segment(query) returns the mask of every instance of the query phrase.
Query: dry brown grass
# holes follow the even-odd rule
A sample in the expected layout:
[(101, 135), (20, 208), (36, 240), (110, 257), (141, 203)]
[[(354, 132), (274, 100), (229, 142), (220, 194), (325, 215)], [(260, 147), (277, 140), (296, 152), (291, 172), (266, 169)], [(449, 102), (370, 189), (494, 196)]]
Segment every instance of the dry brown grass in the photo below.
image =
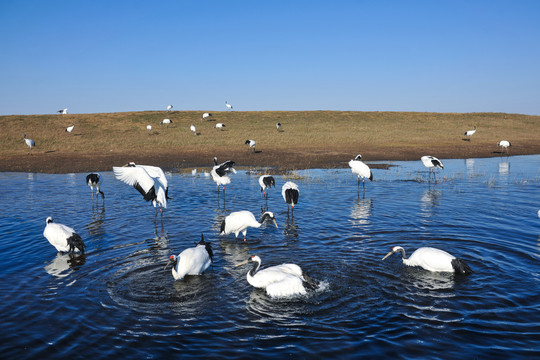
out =
[[(0, 121), (4, 130), (1, 136), (0, 149), (4, 159), (25, 161), (28, 150), (23, 141), (24, 132), (36, 142), (35, 155), (48, 155), (49, 160), (58, 155), (106, 157), (115, 155), (150, 156), (154, 154), (178, 154), (178, 164), (201, 157), (207, 164), (215, 154), (232, 154), (255, 164), (266, 161), (272, 166), (278, 160), (289, 168), (306, 167), (323, 157), (345, 161), (360, 152), (367, 159), (401, 159), (414, 158), (427, 153), (443, 158), (450, 157), (488, 156), (498, 150), (496, 144), (501, 139), (511, 140), (513, 153), (540, 153), (540, 116), (494, 113), (466, 113), (364, 112), (315, 111), (282, 112), (278, 111), (256, 112), (220, 112), (212, 113), (211, 121), (201, 120), (202, 111), (147, 112), (51, 115), (23, 115), (1, 116)], [(258, 154), (250, 153), (244, 143), (246, 139), (256, 139)], [(477, 132), (470, 141), (463, 141), (463, 133), (475, 125), (479, 126)], [(213, 128), (217, 122), (225, 123), (227, 127), (223, 131)], [(73, 121), (76, 126), (71, 135), (64, 130)], [(195, 136), (189, 129), (190, 124), (194, 124), (201, 135)], [(173, 122), (168, 128), (160, 123), (165, 118), (170, 118)], [(297, 157), (305, 157), (306, 163), (292, 164)], [(281, 121), (283, 131), (279, 132), (274, 125)], [(154, 130), (149, 134), (145, 127), (150, 123)]]

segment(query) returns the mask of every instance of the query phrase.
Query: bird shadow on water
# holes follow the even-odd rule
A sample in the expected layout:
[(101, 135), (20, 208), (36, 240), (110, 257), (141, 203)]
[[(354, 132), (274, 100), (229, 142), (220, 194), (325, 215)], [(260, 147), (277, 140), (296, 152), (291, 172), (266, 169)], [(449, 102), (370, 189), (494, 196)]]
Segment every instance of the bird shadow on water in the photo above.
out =
[(287, 217), (284, 228), (283, 233), (286, 239), (291, 240), (297, 240), (299, 236), (299, 228), (295, 222), (294, 217)]

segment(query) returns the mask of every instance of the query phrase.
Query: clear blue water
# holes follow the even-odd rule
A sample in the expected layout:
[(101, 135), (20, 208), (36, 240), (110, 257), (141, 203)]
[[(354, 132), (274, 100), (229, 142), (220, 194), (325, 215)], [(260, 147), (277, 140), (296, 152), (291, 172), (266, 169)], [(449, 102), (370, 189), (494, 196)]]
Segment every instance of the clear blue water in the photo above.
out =
[[(288, 177), (276, 176), (277, 188), (271, 190), (267, 208), (276, 213), (278, 225), (248, 230), (248, 241), (217, 235), (222, 218), (231, 211), (249, 210), (258, 215), (267, 204), (261, 199), (256, 175), (240, 170), (227, 189), (225, 204), (217, 196), (215, 184), (202, 174), (168, 174), (171, 200), (162, 221), (154, 222), (154, 209), (132, 188), (114, 179), (112, 172), (104, 173), (105, 207), (93, 205), (84, 174), (53, 175), (49, 174), (0, 173), (0, 198), (1, 310), (0, 349), (3, 358), (161, 358), (175, 354), (183, 357), (348, 358), (368, 357), (409, 358), (531, 358), (540, 356), (540, 218), (540, 156), (483, 159), (447, 160), (436, 184), (427, 182), (427, 173), (420, 162), (393, 162), (389, 170), (373, 169), (374, 181), (366, 184), (365, 194), (357, 192), (357, 181), (348, 169), (297, 171), (300, 198), (293, 219), (287, 216), (287, 209), (279, 190)], [(246, 283), (247, 268), (233, 265), (255, 254), (262, 258), (262, 267), (288, 262), (297, 263), (322, 285), (320, 290), (305, 297), (275, 300)], [(401, 245), (410, 253), (420, 246), (434, 246), (464, 259), (474, 271), (472, 275), (437, 274), (403, 266), (398, 255), (380, 261), (393, 245)], [(163, 268), (171, 254), (176, 254), (200, 239), (201, 232), (213, 246), (216, 261), (204, 275), (174, 282), (170, 271)], [(76, 257), (58, 254), (42, 235), (47, 215), (76, 229), (87, 245), (86, 257)]]

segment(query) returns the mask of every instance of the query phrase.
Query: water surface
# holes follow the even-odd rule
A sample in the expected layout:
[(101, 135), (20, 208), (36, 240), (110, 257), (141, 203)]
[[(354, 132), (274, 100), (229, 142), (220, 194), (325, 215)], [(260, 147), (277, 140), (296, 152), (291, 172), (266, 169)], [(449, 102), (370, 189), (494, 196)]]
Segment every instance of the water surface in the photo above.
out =
[[(162, 358), (176, 353), (186, 357), (322, 357), (345, 358), (372, 357), (413, 358), (531, 358), (540, 356), (540, 218), (540, 155), (486, 159), (444, 160), (445, 170), (437, 174), (437, 183), (427, 181), (427, 172), (420, 162), (393, 162), (389, 170), (373, 170), (375, 179), (358, 192), (356, 177), (348, 169), (300, 171), (291, 177), (276, 176), (277, 188), (271, 190), (267, 203), (261, 197), (256, 175), (242, 170), (232, 178), (232, 183), (218, 199), (215, 184), (199, 170), (196, 174), (168, 174), (171, 200), (162, 221), (154, 219), (154, 210), (134, 189), (114, 179), (112, 172), (104, 173), (105, 206), (94, 204), (83, 174), (52, 175), (48, 174), (0, 173), (0, 245), (2, 280), (0, 287), (2, 321), (0, 350), (5, 358), (113, 358)], [(255, 253), (262, 258), (262, 267), (288, 262), (296, 263), (322, 284), (319, 290), (306, 296), (287, 299), (273, 299), (248, 284), (245, 277), (249, 267), (233, 267)], [(409, 253), (421, 246), (437, 247), (464, 259), (474, 271), (470, 276), (435, 273), (403, 266), (398, 255), (380, 261), (393, 245), (402, 245)], [(202, 234), (213, 244), (215, 263), (204, 275), (175, 282), (169, 270), (162, 270), (171, 254), (177, 254), (199, 240)], [(248, 230), (248, 242), (218, 234), (221, 221), (230, 211), (249, 210), (258, 216), (267, 208), (275, 213), (279, 227), (269, 226)], [(47, 215), (76, 229), (87, 245), (86, 256), (59, 255), (42, 235)], [(292, 179), (300, 187), (300, 200), (291, 218), (280, 193), (282, 184)]]

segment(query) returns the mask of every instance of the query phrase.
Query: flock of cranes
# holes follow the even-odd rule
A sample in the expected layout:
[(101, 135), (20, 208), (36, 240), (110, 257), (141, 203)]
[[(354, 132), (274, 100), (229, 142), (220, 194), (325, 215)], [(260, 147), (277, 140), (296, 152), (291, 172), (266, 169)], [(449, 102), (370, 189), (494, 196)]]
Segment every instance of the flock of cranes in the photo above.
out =
[[(262, 259), (258, 256), (252, 256), (247, 260), (235, 266), (241, 266), (251, 262), (253, 266), (246, 276), (248, 283), (257, 288), (263, 288), (269, 296), (278, 298), (305, 294), (318, 288), (318, 284), (297, 265), (287, 263), (260, 269)], [(144, 200), (153, 203), (156, 218), (158, 207), (162, 217), (167, 206), (168, 194), (168, 180), (162, 169), (156, 166), (140, 165), (131, 162), (121, 167), (112, 167), (115, 178), (136, 189), (142, 196)], [(401, 253), (404, 265), (417, 266), (429, 271), (468, 274), (472, 272), (469, 266), (462, 260), (442, 250), (429, 247), (418, 248), (408, 259), (403, 248), (396, 245), (382, 260), (395, 253)], [(205, 242), (203, 233), (200, 241), (193, 247), (187, 248), (177, 255), (171, 255), (165, 269), (172, 265), (171, 273), (175, 280), (181, 280), (187, 275), (201, 275), (212, 263), (214, 256), (210, 243)], [(258, 220), (251, 211), (242, 210), (229, 213), (222, 221), (218, 235), (223, 236), (234, 234), (236, 238), (241, 234), (246, 242), (248, 228), (259, 228), (266, 223), (270, 223), (279, 229), (274, 213), (266, 210)], [(81, 237), (71, 227), (53, 222), (53, 218), (47, 217), (44, 237), (60, 252), (84, 252), (86, 247)], [(216, 183), (219, 195), (221, 185), (223, 193), (226, 186), (231, 183), (230, 175), (235, 173), (234, 161), (228, 160), (219, 164), (216, 157), (213, 159), (214, 165), (211, 171), (212, 180)], [(299, 202), (299, 186), (290, 180), (282, 185), (281, 194), (287, 206), (288, 215), (290, 210), (294, 218), (294, 206)], [(352, 173), (358, 177), (358, 190), (360, 180), (373, 180), (373, 175), (368, 165), (361, 161), (362, 156), (359, 154), (349, 162)], [(91, 188), (93, 202), (95, 187), (96, 202), (101, 197), (104, 204), (105, 196), (101, 189), (102, 177), (100, 173), (89, 173), (86, 178), (86, 183)], [(258, 180), (262, 196), (267, 200), (269, 189), (276, 186), (275, 178), (270, 175), (261, 175)], [(443, 168), (442, 162), (433, 156), (425, 156), (420, 160), (431, 170), (435, 168)]]

